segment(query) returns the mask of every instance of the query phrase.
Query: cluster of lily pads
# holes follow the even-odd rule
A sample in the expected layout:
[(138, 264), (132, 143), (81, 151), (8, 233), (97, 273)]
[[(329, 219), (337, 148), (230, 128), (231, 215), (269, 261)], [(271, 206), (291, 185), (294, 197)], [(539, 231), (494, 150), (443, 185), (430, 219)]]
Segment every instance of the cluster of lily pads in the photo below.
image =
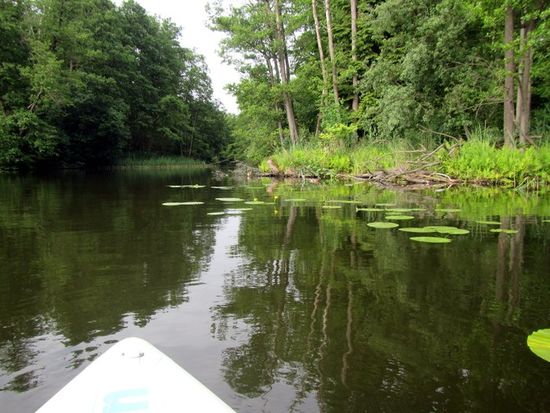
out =
[[(231, 197), (220, 197), (215, 199), (218, 201), (225, 203), (233, 203), (242, 202), (247, 205), (274, 205), (274, 202), (269, 202), (261, 201), (255, 198), (253, 200), (247, 201), (241, 198)], [(235, 208), (227, 210), (207, 213), (207, 215), (216, 215), (235, 214), (244, 211), (252, 210), (252, 208)], [(184, 202), (165, 202), (161, 204), (164, 206), (182, 206), (201, 205), (205, 203), (201, 201), (188, 201)], [(166, 185), (170, 188), (174, 188), (181, 189), (181, 188), (198, 189), (205, 188), (205, 185), (194, 184), (192, 185)], [(235, 187), (229, 186), (211, 186), (210, 188), (222, 190), (230, 190)], [(263, 187), (249, 187), (249, 189), (263, 189)]]

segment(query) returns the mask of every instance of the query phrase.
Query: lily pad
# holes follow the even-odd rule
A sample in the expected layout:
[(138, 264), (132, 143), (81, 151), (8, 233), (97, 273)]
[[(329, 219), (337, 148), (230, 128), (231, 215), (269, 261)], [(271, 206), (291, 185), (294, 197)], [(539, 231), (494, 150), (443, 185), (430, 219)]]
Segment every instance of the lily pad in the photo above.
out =
[(286, 199), (283, 201), (288, 202), (306, 202), (306, 199), (300, 198), (292, 198), (290, 199)]
[(411, 220), (416, 218), (414, 216), (406, 215), (388, 215), (384, 217), (387, 220)]
[(528, 336), (527, 340), (527, 344), (531, 351), (538, 356), (543, 359), (550, 362), (550, 329), (542, 329), (534, 332)]
[(257, 200), (253, 200), (255, 201), (246, 201), (245, 204), (250, 205), (274, 205), (274, 203), (261, 201)]
[(436, 212), (447, 213), (454, 213), (462, 211), (460, 210), (462, 209), (450, 208), (436, 208), (435, 210)]
[(166, 206), (176, 206), (193, 205), (200, 205), (204, 204), (204, 202), (194, 201), (190, 202), (166, 202), (161, 205)]
[(223, 202), (240, 202), (244, 200), (240, 198), (239, 198), (214, 198), (217, 200)]
[(356, 211), (373, 212), (378, 212), (385, 211), (384, 209), (380, 208), (356, 208)]
[(340, 209), (343, 207), (340, 205), (323, 205), (322, 208), (325, 209)]
[(375, 206), (387, 207), (391, 207), (397, 205), (394, 203), (376, 203)]
[(168, 187), (173, 188), (195, 188), (193, 189), (201, 188), (205, 188), (205, 185), (201, 185), (196, 184), (192, 185), (168, 185)]
[(461, 229), (456, 227), (452, 227), (443, 225), (431, 225), (426, 227), (424, 227), (440, 234), (461, 235), (468, 234), (471, 232), (466, 229)]
[(545, 219), (541, 221), (544, 223), (550, 223), (550, 219)]
[(232, 213), (239, 213), (243, 211), (250, 211), (254, 209), (252, 208), (233, 208), (235, 209), (230, 209), (226, 210), (226, 212), (231, 214)]
[(229, 186), (212, 186), (210, 187), (214, 189), (225, 190), (230, 190), (234, 188), (235, 187)]
[(335, 203), (352, 204), (358, 204), (362, 203), (360, 201), (352, 200), (328, 200), (325, 202), (330, 203)]
[(480, 220), (476, 221), (478, 224), (491, 225), (500, 225), (501, 223), (497, 221), (491, 221)]
[(504, 229), (500, 228), (498, 229), (491, 229), (488, 231), (495, 233), (516, 234), (517, 232), (518, 234), (518, 230), (510, 229)]
[(419, 208), (388, 208), (383, 211), (390, 212), (400, 212), (398, 213), (405, 212), (412, 212), (421, 211), (425, 211), (425, 209)]
[(369, 222), (371, 223), (367, 223), (367, 226), (374, 228), (380, 229), (384, 229), (395, 228), (399, 226), (398, 224), (389, 222)]
[(470, 233), (470, 231), (465, 229), (457, 228), (455, 229), (450, 229), (445, 232), (440, 232), (442, 233), (452, 235), (465, 235)]
[(441, 243), (439, 244), (446, 243), (450, 243), (452, 239), (441, 237), (433, 237), (428, 236), (424, 237), (411, 237), (410, 239), (417, 242), (430, 243)]
[(206, 214), (212, 216), (224, 215), (225, 213), (225, 211), (220, 211), (222, 212), (210, 212)]
[(399, 228), (399, 231), (407, 232), (412, 233), (430, 233), (437, 232), (434, 230), (429, 228), (423, 227), (407, 227), (403, 228)]

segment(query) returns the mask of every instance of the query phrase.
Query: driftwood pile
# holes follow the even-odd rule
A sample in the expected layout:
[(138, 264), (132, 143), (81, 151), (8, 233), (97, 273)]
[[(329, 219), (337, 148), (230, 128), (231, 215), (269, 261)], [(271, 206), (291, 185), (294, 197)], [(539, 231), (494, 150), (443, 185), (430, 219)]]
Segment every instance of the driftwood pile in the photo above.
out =
[(460, 141), (449, 147), (446, 143), (442, 144), (430, 152), (424, 148), (408, 152), (416, 155), (414, 159), (405, 164), (389, 170), (383, 170), (365, 173), (360, 175), (352, 176), (356, 179), (377, 182), (381, 184), (388, 184), (434, 186), (449, 186), (463, 183), (462, 180), (453, 178), (447, 175), (433, 170), (441, 163), (437, 156), (440, 151), (446, 150), (448, 155), (452, 155), (460, 146)]
[[(446, 143), (442, 144), (435, 149), (430, 151), (423, 148), (406, 152), (414, 155), (413, 159), (395, 168), (387, 170), (380, 170), (354, 175), (338, 174), (340, 178), (374, 182), (383, 185), (406, 185), (413, 189), (416, 187), (447, 187), (463, 183), (463, 180), (453, 178), (445, 174), (434, 171), (440, 163), (438, 155), (440, 151), (447, 151), (447, 155), (451, 155), (461, 146), (461, 141), (457, 141), (456, 143), (450, 146)], [(321, 177), (301, 174), (291, 170), (282, 171), (271, 159), (266, 162), (271, 171), (263, 176), (309, 179), (316, 179)]]

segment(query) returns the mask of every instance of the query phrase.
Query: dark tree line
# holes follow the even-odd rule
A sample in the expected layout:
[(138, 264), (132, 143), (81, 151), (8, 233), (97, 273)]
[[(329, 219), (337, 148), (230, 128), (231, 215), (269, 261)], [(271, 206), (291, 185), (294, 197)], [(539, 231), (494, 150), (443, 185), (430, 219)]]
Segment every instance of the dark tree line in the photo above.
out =
[(0, 167), (41, 167), (90, 166), (112, 164), (120, 158), (131, 154), (146, 155), (174, 154), (209, 160), (218, 157), (228, 137), (225, 114), (214, 100), (205, 62), (201, 56), (179, 44), (179, 29), (171, 22), (150, 16), (135, 1), (126, 1), (119, 8), (108, 0), (0, 0)]

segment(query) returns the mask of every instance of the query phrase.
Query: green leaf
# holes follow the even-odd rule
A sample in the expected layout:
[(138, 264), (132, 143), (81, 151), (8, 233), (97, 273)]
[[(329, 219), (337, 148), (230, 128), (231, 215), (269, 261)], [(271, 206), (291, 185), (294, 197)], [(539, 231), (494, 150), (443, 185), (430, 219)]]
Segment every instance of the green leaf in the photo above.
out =
[(356, 211), (373, 212), (379, 212), (384, 211), (384, 209), (378, 208), (356, 208)]
[(527, 344), (531, 351), (538, 356), (543, 359), (550, 362), (550, 329), (542, 329), (534, 332), (528, 336), (527, 340)]
[(240, 198), (239, 198), (214, 198), (217, 200), (223, 202), (240, 202), (244, 200)]
[(497, 233), (515, 234), (518, 233), (518, 230), (510, 229), (504, 229), (500, 228), (498, 229), (490, 229), (490, 232)]
[(191, 188), (196, 189), (201, 188), (205, 188), (205, 185), (201, 185), (195, 184), (193, 185), (168, 185), (169, 188)]
[(411, 237), (410, 239), (417, 242), (430, 243), (450, 243), (452, 239), (440, 237), (432, 237), (426, 236), (428, 237)]
[(400, 231), (412, 233), (431, 233), (436, 232), (436, 231), (428, 227), (406, 227), (404, 228), (399, 228), (398, 230)]
[(462, 209), (446, 208), (436, 208), (435, 210), (436, 212), (447, 213), (454, 213), (462, 211), (460, 210)]
[(374, 228), (380, 229), (384, 229), (395, 228), (399, 226), (398, 224), (389, 222), (369, 222), (371, 223), (367, 223), (367, 226)]
[(166, 202), (161, 205), (166, 206), (182, 206), (197, 205), (201, 205), (205, 203), (203, 202), (195, 201), (192, 201), (188, 202)]
[(389, 215), (385, 216), (386, 221), (387, 220), (411, 220), (415, 218), (414, 216), (406, 215)]

